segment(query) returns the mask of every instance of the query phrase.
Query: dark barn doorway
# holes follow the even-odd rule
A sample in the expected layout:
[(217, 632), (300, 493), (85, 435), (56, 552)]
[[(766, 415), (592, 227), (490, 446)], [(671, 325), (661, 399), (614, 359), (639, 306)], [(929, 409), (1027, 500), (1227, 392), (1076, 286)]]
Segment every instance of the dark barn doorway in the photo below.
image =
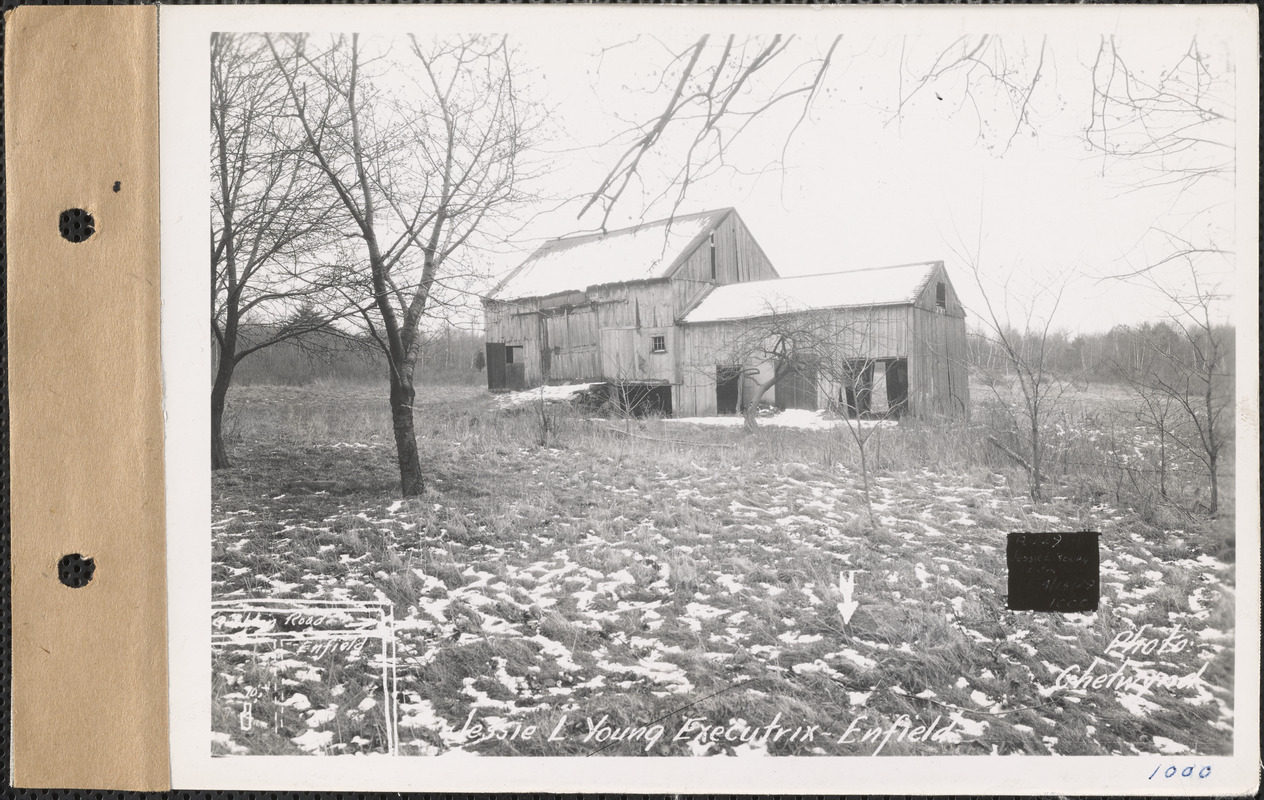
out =
[(906, 359), (896, 359), (887, 363), (886, 370), (886, 387), (889, 415), (895, 417), (902, 416), (908, 412), (908, 365)]
[[(848, 366), (851, 371), (846, 383), (839, 391), (838, 402), (842, 412), (852, 418), (877, 417), (900, 417), (908, 412), (908, 368), (906, 358), (865, 362), (858, 362)], [(875, 385), (876, 372), (881, 375), (882, 380)]]
[(489, 342), (485, 344), (488, 388), (491, 391), (519, 391), (526, 388), (524, 355), (524, 347)]
[(742, 372), (741, 368), (737, 366), (717, 366), (716, 377), (716, 387), (717, 415), (736, 414), (738, 410)]
[(626, 384), (611, 384), (607, 386), (607, 395), (610, 402), (621, 412), (634, 417), (661, 416), (667, 417), (672, 415), (672, 387), (668, 385), (630, 383)]
[(505, 344), (488, 342), (485, 346), (486, 353), (485, 357), (488, 387), (489, 391), (502, 391), (506, 388), (505, 367)]

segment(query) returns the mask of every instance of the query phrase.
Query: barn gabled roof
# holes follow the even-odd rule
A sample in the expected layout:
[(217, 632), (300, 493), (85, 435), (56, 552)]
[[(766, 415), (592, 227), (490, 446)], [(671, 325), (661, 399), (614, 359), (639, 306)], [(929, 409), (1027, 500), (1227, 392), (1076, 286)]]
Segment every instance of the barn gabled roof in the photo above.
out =
[(781, 314), (837, 308), (911, 304), (916, 301), (937, 269), (942, 266), (942, 260), (912, 264), (860, 269), (803, 276), (795, 276), (718, 286), (681, 319), (686, 324), (755, 318)]
[(547, 241), (489, 293), (488, 299), (503, 300), (550, 295), (573, 291), (584, 291), (591, 286), (666, 278), (734, 209), (724, 208), (640, 224), (633, 227), (608, 232), (558, 238)]

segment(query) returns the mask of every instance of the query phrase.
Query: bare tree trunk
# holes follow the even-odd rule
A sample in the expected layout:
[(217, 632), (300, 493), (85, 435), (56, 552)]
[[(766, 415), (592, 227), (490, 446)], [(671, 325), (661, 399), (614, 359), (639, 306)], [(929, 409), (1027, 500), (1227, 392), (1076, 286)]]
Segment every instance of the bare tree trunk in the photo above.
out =
[(1168, 465), (1166, 451), (1166, 428), (1161, 422), (1159, 426), (1160, 456), (1159, 472), (1160, 484), (1160, 494), (1165, 500), (1167, 497), (1167, 471)]
[(1207, 327), (1210, 344), (1211, 356), (1208, 360), (1206, 371), (1206, 388), (1204, 396), (1205, 412), (1207, 416), (1207, 444), (1208, 464), (1210, 483), (1210, 516), (1215, 517), (1218, 511), (1218, 456), (1220, 445), (1218, 438), (1220, 434), (1215, 422), (1215, 410), (1213, 396), (1213, 384), (1215, 365), (1218, 361), (1215, 341), (1210, 338), (1215, 335), (1211, 332), (1210, 322)]
[(415, 432), (414, 411), (415, 390), (410, 375), (400, 379), (392, 369), (390, 385), (390, 403), (401, 483), (401, 492), (403, 497), (421, 496), (425, 487)]
[(221, 356), (219, 365), (211, 393), (211, 443), (212, 469), (217, 470), (232, 467), (223, 438), (223, 418), (228, 390), (230, 386), (234, 367), (234, 358)]
[(218, 361), (211, 394), (211, 449), (213, 470), (224, 469), (232, 466), (223, 437), (223, 419), (227, 395), (232, 383), (232, 379), (237, 361), (237, 342), (238, 330), (236, 309), (230, 302), (227, 322), (222, 331), (217, 327), (211, 327), (218, 340)]
[(1032, 456), (1031, 471), (1031, 484), (1030, 488), (1032, 500), (1041, 501), (1042, 485), (1042, 472), (1041, 468), (1042, 454), (1042, 444), (1039, 426), (1038, 407), (1032, 407), (1031, 433)]
[(778, 367), (771, 378), (757, 387), (744, 413), (744, 432), (749, 433), (755, 432), (758, 428), (756, 416), (758, 405), (769, 388), (776, 384), (784, 375), (786, 370)]
[[(858, 446), (862, 476), (862, 483), (864, 498), (871, 527), (876, 527), (877, 524), (872, 505), (870, 486), (869, 472), (866, 453), (865, 443), (857, 434), (856, 439)], [(860, 419), (858, 418), (854, 421), (857, 426), (857, 433), (860, 423)], [(844, 420), (844, 424), (850, 424), (850, 420)]]

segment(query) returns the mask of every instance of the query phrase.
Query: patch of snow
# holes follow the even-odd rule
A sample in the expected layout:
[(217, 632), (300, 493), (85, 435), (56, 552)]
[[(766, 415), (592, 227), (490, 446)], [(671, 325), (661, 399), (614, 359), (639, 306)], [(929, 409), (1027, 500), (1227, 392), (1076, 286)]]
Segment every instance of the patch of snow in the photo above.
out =
[(823, 635), (817, 634), (804, 634), (792, 631), (788, 631), (779, 635), (778, 639), (784, 643), (793, 645), (814, 643), (823, 640)]
[(722, 586), (725, 590), (731, 594), (736, 594), (744, 589), (742, 582), (729, 575), (725, 574), (720, 576), (716, 579), (716, 583)]
[(919, 562), (915, 565), (914, 570), (915, 575), (924, 589), (928, 586), (928, 579), (930, 575), (923, 564)]
[(1167, 755), (1177, 755), (1190, 752), (1190, 747), (1165, 737), (1156, 735), (1152, 738), (1159, 753)]
[(590, 390), (596, 383), (585, 383), (583, 384), (547, 385), (534, 389), (498, 395), (495, 399), (496, 405), (501, 408), (517, 407), (539, 402), (543, 399), (546, 403), (566, 402), (575, 395)]
[(960, 744), (966, 737), (975, 738), (982, 736), (988, 726), (987, 721), (968, 719), (959, 711), (954, 711), (949, 714), (949, 719), (955, 723), (953, 730), (946, 732), (938, 740), (945, 743), (954, 744)]
[(1143, 717), (1156, 710), (1161, 710), (1161, 706), (1146, 699), (1137, 694), (1129, 693), (1122, 693), (1117, 696), (1118, 702), (1134, 716)]
[(334, 731), (323, 731), (309, 730), (299, 736), (291, 739), (293, 742), (306, 752), (313, 753), (319, 750), (327, 748), (333, 740), (334, 735)]
[(862, 669), (871, 669), (877, 666), (877, 662), (865, 656), (850, 648), (846, 648), (836, 653), (829, 654), (824, 658), (840, 657), (844, 658), (858, 666)]
[(327, 709), (314, 710), (309, 713), (306, 723), (309, 728), (317, 728), (328, 724), (334, 720), (337, 714), (338, 705), (332, 703)]
[(285, 700), (279, 703), (279, 705), (291, 707), (298, 711), (305, 711), (311, 708), (311, 703), (307, 696), (303, 694), (295, 694)]

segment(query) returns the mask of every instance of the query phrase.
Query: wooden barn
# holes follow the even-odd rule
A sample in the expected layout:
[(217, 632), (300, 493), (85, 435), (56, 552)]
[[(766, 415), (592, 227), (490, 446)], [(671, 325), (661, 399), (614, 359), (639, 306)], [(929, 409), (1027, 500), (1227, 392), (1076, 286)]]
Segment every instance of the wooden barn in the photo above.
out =
[(848, 410), (852, 415), (969, 414), (965, 313), (941, 261), (765, 280), (716, 288), (677, 321), (682, 349), (681, 381), (674, 403), (679, 415), (706, 415), (739, 411), (754, 394), (756, 386), (773, 374), (773, 343), (779, 339), (808, 340), (810, 346), (795, 356), (800, 362), (761, 399), (783, 408)]
[(542, 383), (607, 382), (652, 398), (655, 406), (670, 413), (674, 405), (674, 388), (682, 383), (679, 319), (717, 286), (778, 277), (770, 262), (735, 210), (727, 208), (652, 222), (608, 233), (559, 238), (546, 242), (506, 278), (484, 300), (488, 386), (492, 391), (533, 387)]
[(730, 208), (642, 224), (629, 229), (548, 240), (484, 299), (488, 386), (491, 391), (518, 390), (549, 383), (601, 382), (616, 388), (618, 395), (680, 417), (738, 412), (753, 398), (756, 386), (774, 371), (771, 361), (748, 344), (763, 331), (775, 335), (775, 326), (808, 319), (832, 327), (831, 342), (861, 369), (865, 389), (856, 397), (857, 380), (841, 385), (832, 370), (804, 359), (761, 398), (784, 408), (850, 408), (856, 413), (967, 413), (964, 313), (941, 261), (781, 279), (735, 210)]

